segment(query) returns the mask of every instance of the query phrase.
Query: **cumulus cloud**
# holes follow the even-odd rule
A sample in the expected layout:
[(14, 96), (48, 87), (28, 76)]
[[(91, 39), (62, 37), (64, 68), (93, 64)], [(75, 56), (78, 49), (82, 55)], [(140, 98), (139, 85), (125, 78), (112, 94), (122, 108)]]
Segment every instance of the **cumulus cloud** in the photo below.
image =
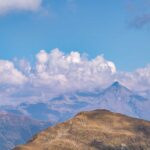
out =
[(18, 84), (22, 84), (26, 82), (27, 80), (27, 79), (20, 71), (15, 68), (13, 63), (9, 61), (1, 60), (0, 61), (0, 84), (12, 84), (14, 85)]
[(150, 65), (147, 65), (146, 67), (138, 69), (134, 72), (129, 74), (131, 75), (130, 76), (131, 80), (130, 78), (132, 84), (132, 88), (131, 86), (132, 90), (134, 87), (134, 89), (145, 90), (150, 89)]
[(15, 10), (31, 11), (35, 11), (40, 8), (42, 1), (43, 0), (0, 0), (0, 14), (8, 13), (9, 12)]
[[(4, 60), (0, 60), (0, 95), (5, 101), (5, 103), (0, 101), (0, 105), (4, 104), (2, 105), (13, 103), (18, 104), (23, 102), (30, 103), (42, 102), (47, 101), (52, 98), (61, 95), (61, 94), (72, 93), (79, 91), (93, 91), (96, 89), (100, 89), (104, 88), (108, 86), (113, 82), (117, 80), (129, 88), (133, 90), (150, 90), (150, 64), (144, 68), (138, 69), (132, 72), (125, 72), (117, 71), (116, 67), (114, 63), (110, 61), (105, 59), (102, 55), (100, 55), (93, 59), (88, 59), (83, 55), (76, 51), (73, 51), (68, 54), (64, 53), (58, 49), (54, 49), (48, 53), (44, 50), (41, 50), (36, 56), (36, 60), (35, 65), (31, 65), (29, 61), (23, 60), (19, 60), (14, 62)], [(1, 85), (8, 85), (5, 87)]]
[[(48, 53), (44, 50), (41, 50), (36, 56), (36, 61), (35, 66), (31, 66), (29, 62), (25, 60), (18, 60), (14, 63), (9, 61), (0, 61), (0, 86), (5, 84), (10, 85), (15, 85), (15, 87), (8, 87), (2, 91), (6, 92), (9, 99), (17, 99), (21, 100), (26, 101), (27, 99), (33, 101), (45, 100), (50, 98), (55, 95), (55, 96), (60, 94), (65, 93), (73, 92), (81, 90), (91, 90), (96, 88), (100, 88), (107, 85), (113, 81), (113, 77), (116, 72), (116, 68), (114, 63), (105, 59), (104, 57), (100, 55), (95, 58), (90, 60), (86, 58), (78, 52), (74, 52), (74, 51), (69, 54), (65, 54), (58, 49), (55, 49)], [(19, 88), (16, 87), (18, 84)], [(8, 93), (8, 89), (10, 89)]]
[(110, 61), (104, 60), (103, 56), (99, 56), (92, 60), (88, 60), (84, 58), (77, 52), (72, 52), (68, 55), (66, 55), (58, 49), (55, 49), (51, 51), (53, 52), (47, 53), (43, 50), (40, 51), (37, 55), (36, 72), (34, 75), (34, 79), (40, 84), (53, 85), (57, 84), (58, 85), (64, 89), (71, 90), (71, 89), (75, 90), (85, 88), (91, 88), (101, 85), (101, 86), (107, 84), (107, 82), (111, 80), (111, 75), (113, 75), (116, 71), (115, 65)]

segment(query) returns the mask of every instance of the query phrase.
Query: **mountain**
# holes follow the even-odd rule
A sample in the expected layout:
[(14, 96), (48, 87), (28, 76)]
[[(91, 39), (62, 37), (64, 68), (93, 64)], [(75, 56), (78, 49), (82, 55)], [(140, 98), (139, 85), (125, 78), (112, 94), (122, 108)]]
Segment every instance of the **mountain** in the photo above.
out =
[(44, 129), (48, 126), (48, 124), (44, 122), (36, 121), (27, 117), (23, 116), (15, 115), (11, 113), (1, 112), (0, 115), (0, 150), (10, 150), (16, 146), (16, 145), (25, 143), (28, 140), (36, 133)]
[(106, 109), (114, 112), (118, 112), (124, 114), (134, 117), (150, 120), (150, 109), (147, 107), (150, 106), (150, 99), (149, 99), (146, 97), (139, 95), (135, 92), (134, 92), (122, 85), (118, 82), (114, 82), (114, 83), (105, 89), (101, 91), (96, 92), (91, 94), (81, 93), (78, 94), (78, 98), (76, 100), (79, 104), (81, 101), (86, 103), (86, 105), (80, 109), (80, 111), (96, 109)]
[(26, 103), (22, 103), (17, 107), (13, 108), (11, 107), (3, 108), (4, 110), (17, 113), (19, 114), (23, 112), (25, 112), (31, 116), (35, 119), (45, 121), (49, 121), (53, 123), (54, 124), (60, 122), (62, 122), (72, 117), (77, 113), (81, 111), (97, 109), (106, 109), (114, 112), (118, 112), (124, 114), (134, 117), (150, 120), (150, 108), (149, 110), (150, 102), (150, 98), (142, 96), (136, 92), (134, 92), (130, 90), (118, 82), (114, 82), (114, 83), (105, 89), (103, 90), (96, 89), (92, 91), (80, 91), (73, 93), (68, 93), (60, 95), (56, 97), (51, 98), (44, 102), (39, 102), (32, 104)]
[[(107, 89), (101, 90), (97, 89), (93, 91), (79, 91), (75, 93), (69, 93), (57, 96), (47, 100), (48, 101), (42, 102), (38, 102), (33, 104), (27, 103), (22, 103), (18, 106), (13, 108), (14, 107), (9, 107), (1, 108), (10, 113), (16, 113), (14, 114), (24, 115), (23, 113), (26, 112), (26, 114), (28, 114), (35, 120), (45, 121), (49, 121), (51, 126), (57, 123), (63, 122), (71, 118), (76, 114), (79, 112), (83, 111), (87, 111), (95, 109), (106, 109), (111, 111), (114, 112), (125, 114), (129, 116), (143, 119), (148, 120), (150, 120), (150, 108), (149, 110), (150, 102), (150, 98), (148, 97), (142, 96), (137, 93), (130, 90), (118, 82), (114, 82), (113, 84), (106, 88)], [(21, 128), (22, 129), (25, 125), (29, 126), (28, 122), (24, 121), (23, 124), (24, 126), (20, 126), (17, 122), (13, 123), (15, 127), (16, 123), (19, 126), (18, 129)], [(11, 138), (2, 143), (7, 143), (9, 146), (8, 142), (12, 143), (12, 139)], [(18, 140), (20, 141), (16, 143), (23, 143), (24, 140)], [(13, 134), (17, 133), (18, 135), (18, 130), (16, 130)], [(22, 133), (20, 139), (25, 136)], [(10, 120), (14, 120), (12, 116)], [(33, 133), (35, 133), (39, 131), (38, 129), (37, 131)], [(30, 138), (26, 138), (27, 141)], [(22, 130), (19, 130), (19, 134), (20, 132)], [(14, 117), (19, 116), (17, 115)], [(8, 135), (12, 135), (12, 132), (11, 134)], [(27, 136), (30, 137), (32, 136)]]
[(78, 114), (72, 119), (68, 120), (68, 121), (49, 128), (47, 130), (43, 131), (35, 136), (27, 144), (17, 147), (13, 150), (150, 150), (150, 122), (129, 117), (117, 113), (113, 113), (109, 111), (105, 110), (96, 110), (94, 111), (86, 112), (82, 112)]
[[(118, 82), (114, 82), (113, 84), (101, 92), (98, 98), (98, 99), (95, 104), (95, 108), (99, 107), (100, 108), (111, 110), (111, 111), (116, 112), (122, 113), (127, 115), (144, 119), (149, 120), (150, 120), (150, 115), (149, 117), (150, 112), (148, 108), (147, 107), (150, 103), (150, 99), (144, 97), (139, 95), (136, 93), (130, 90), (124, 86), (122, 85)], [(93, 106), (94, 108), (94, 105)]]

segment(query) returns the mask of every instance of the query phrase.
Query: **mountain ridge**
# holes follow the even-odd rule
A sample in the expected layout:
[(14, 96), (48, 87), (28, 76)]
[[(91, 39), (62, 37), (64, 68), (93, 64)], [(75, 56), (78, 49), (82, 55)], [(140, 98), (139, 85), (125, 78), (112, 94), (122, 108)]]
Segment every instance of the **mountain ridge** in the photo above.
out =
[(22, 144), (26, 142), (35, 134), (43, 129), (45, 129), (48, 125), (48, 123), (32, 119), (26, 116), (13, 114), (13, 113), (4, 112), (0, 112), (0, 150), (9, 150), (13, 148), (17, 145), (22, 143)]
[[(150, 100), (137, 94), (124, 86), (118, 82), (114, 82), (114, 83), (110, 85), (110, 86), (103, 90), (99, 90), (89, 93), (90, 92), (80, 93), (73, 93), (64, 95), (51, 99), (46, 103), (25, 104), (21, 105), (21, 106), (20, 110), (24, 110), (21, 112), (25, 112), (28, 114), (34, 119), (39, 119), (48, 120), (51, 122), (50, 125), (60, 123), (58, 122), (63, 122), (71, 118), (76, 114), (79, 112), (97, 109), (106, 109), (111, 111), (120, 113), (125, 114), (129, 116), (143, 119), (148, 120), (150, 120), (150, 115), (149, 117), (150, 111), (149, 107), (150, 105)], [(18, 110), (19, 106), (14, 110), (10, 110), (10, 112), (15, 113), (13, 112), (18, 112)], [(27, 123), (23, 121), (25, 124)], [(21, 141), (20, 144), (22, 143)]]
[(71, 150), (123, 150), (146, 150), (150, 149), (150, 122), (131, 117), (118, 113), (113, 113), (104, 109), (102, 110), (98, 109), (93, 111), (87, 111), (78, 113), (75, 117), (65, 122), (56, 125), (45, 130), (38, 134), (31, 140), (27, 144), (17, 147), (13, 150)]
[[(148, 107), (150, 104), (150, 98), (144, 97), (129, 89), (124, 86), (118, 82), (116, 81), (106, 88), (102, 90), (88, 91), (82, 91), (80, 92), (63, 94), (52, 98), (44, 102), (39, 102), (32, 104), (24, 103), (23, 105), (21, 104), (17, 107), (12, 110), (12, 108), (6, 108), (6, 111), (11, 111), (19, 113), (26, 112), (30, 115), (35, 119), (46, 121), (49, 120), (54, 124), (60, 122), (62, 122), (74, 116), (77, 112), (82, 111), (96, 109), (100, 108), (101, 109), (105, 109), (110, 110), (114, 112), (119, 112), (130, 116), (142, 118), (148, 120), (150, 120), (150, 111)], [(24, 111), (20, 112), (20, 110)]]

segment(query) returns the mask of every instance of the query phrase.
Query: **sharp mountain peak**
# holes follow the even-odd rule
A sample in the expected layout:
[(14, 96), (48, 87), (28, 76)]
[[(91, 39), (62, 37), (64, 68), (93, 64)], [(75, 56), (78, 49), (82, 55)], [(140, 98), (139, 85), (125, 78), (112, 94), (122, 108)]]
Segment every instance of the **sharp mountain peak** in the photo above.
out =
[(104, 90), (105, 91), (111, 91), (115, 92), (116, 90), (116, 92), (119, 91), (124, 91), (130, 93), (134, 93), (132, 91), (125, 86), (120, 83), (121, 82), (116, 81), (112, 83), (109, 87)]

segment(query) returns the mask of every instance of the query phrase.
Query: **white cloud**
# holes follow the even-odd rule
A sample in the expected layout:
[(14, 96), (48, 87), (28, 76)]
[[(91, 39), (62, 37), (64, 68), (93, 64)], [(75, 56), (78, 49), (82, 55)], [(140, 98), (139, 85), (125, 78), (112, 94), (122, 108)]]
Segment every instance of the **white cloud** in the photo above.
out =
[(117, 78), (128, 87), (134, 90), (150, 90), (150, 65), (147, 65), (146, 67), (138, 69), (133, 72), (125, 72), (119, 73), (117, 74)]
[(40, 8), (42, 1), (43, 0), (0, 0), (0, 14), (8, 13), (9, 12), (15, 10), (31, 11), (35, 11)]
[[(34, 102), (41, 100), (47, 100), (53, 96), (58, 95), (62, 93), (66, 93), (73, 92), (80, 90), (91, 90), (96, 88), (100, 88), (107, 85), (113, 81), (113, 77), (116, 71), (115, 65), (111, 62), (106, 60), (103, 56), (97, 56), (95, 59), (89, 60), (83, 56), (78, 52), (72, 52), (69, 54), (65, 54), (58, 49), (55, 49), (48, 53), (44, 50), (41, 50), (36, 56), (37, 62), (36, 60), (35, 66), (31, 66), (30, 63), (25, 60), (19, 60), (15, 61), (15, 65), (9, 61), (0, 61), (0, 88), (1, 84), (14, 85), (15, 87), (8, 86), (6, 90), (4, 88), (3, 92), (3, 97), (6, 96), (10, 101), (17, 99), (18, 95), (20, 101), (27, 101), (27, 99)], [(20, 85), (18, 89), (16, 85)], [(12, 90), (7, 90), (10, 88)]]
[(47, 62), (48, 60), (48, 54), (43, 50), (41, 50), (36, 56), (38, 62), (43, 64)]
[(0, 95), (8, 105), (10, 100), (12, 104), (12, 102), (17, 100), (17, 104), (24, 101), (25, 102), (35, 103), (38, 101), (46, 101), (51, 98), (59, 95), (65, 93), (70, 93), (78, 91), (91, 91), (96, 89), (100, 89), (106, 87), (116, 80), (120, 81), (123, 84), (133, 90), (150, 90), (150, 64), (144, 68), (138, 69), (133, 72), (123, 72), (117, 71), (116, 67), (114, 63), (110, 61), (105, 59), (102, 55), (100, 55), (93, 59), (88, 59), (78, 52), (70, 52), (70, 54), (65, 54), (58, 49), (55, 49), (48, 53), (45, 50), (41, 50), (36, 56), (36, 60), (35, 65), (31, 66), (29, 62), (25, 60), (19, 60), (14, 63), (9, 61), (0, 60), (0, 89), (2, 84), (8, 86), (0, 91)]
[(116, 71), (115, 65), (111, 62), (104, 59), (103, 56), (99, 56), (96, 58), (92, 60), (88, 60), (83, 58), (78, 52), (72, 52), (68, 55), (63, 54), (59, 49), (55, 49), (51, 51), (53, 52), (47, 53), (43, 50), (38, 53), (37, 56), (36, 72), (34, 75), (34, 80), (36, 80), (36, 83), (43, 84), (53, 85), (57, 84), (60, 88), (62, 86), (63, 90), (76, 90), (84, 88), (91, 88), (104, 85), (108, 83), (111, 79), (111, 77)]
[(68, 63), (69, 62), (76, 63), (80, 63), (81, 62), (80, 53), (76, 52), (71, 52), (69, 56), (67, 58)]
[(13, 63), (9, 61), (1, 60), (0, 61), (0, 84), (16, 84), (14, 85), (18, 84), (22, 84), (27, 81), (27, 79), (20, 71), (15, 68)]

